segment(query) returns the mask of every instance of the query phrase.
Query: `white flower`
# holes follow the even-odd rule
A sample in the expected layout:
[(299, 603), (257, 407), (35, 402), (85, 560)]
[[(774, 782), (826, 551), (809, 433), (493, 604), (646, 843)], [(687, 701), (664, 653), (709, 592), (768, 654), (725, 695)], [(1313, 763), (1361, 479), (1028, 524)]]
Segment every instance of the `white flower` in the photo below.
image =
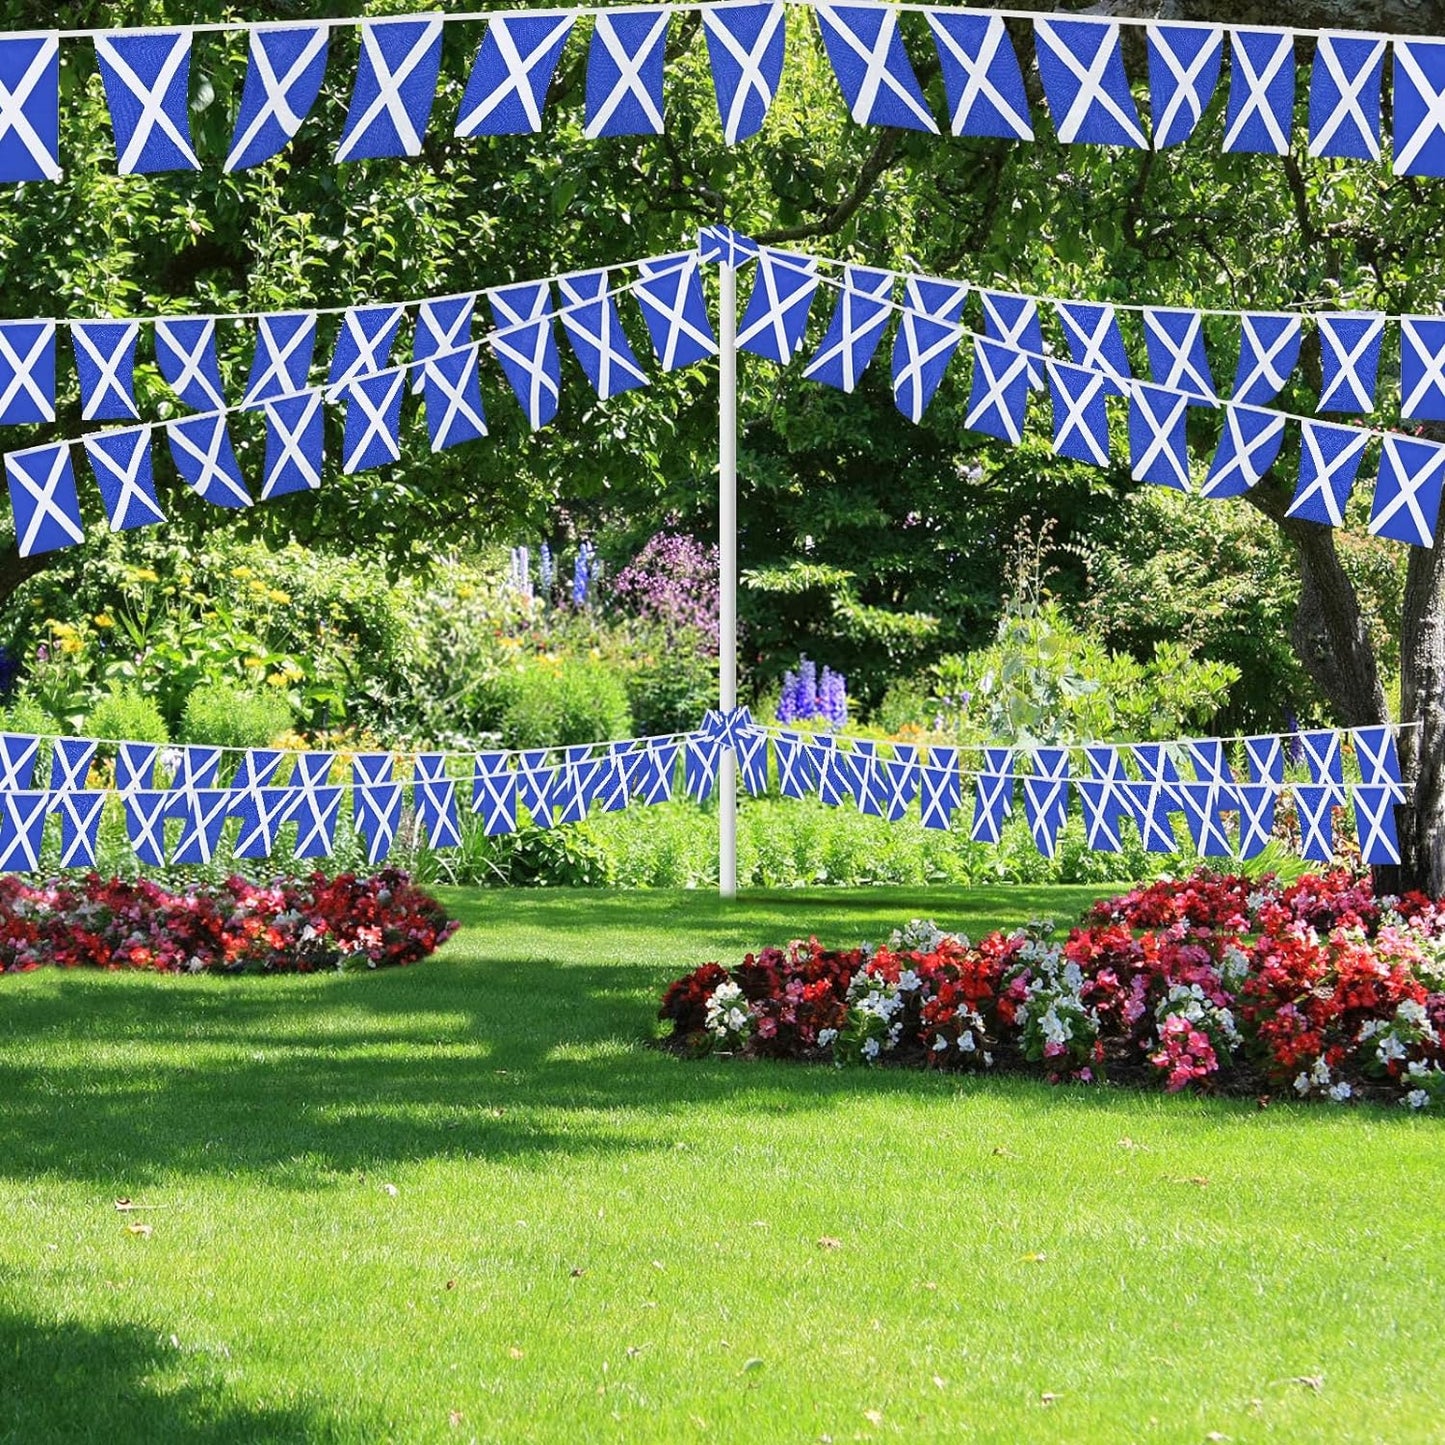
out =
[(838, 1035), (838, 1030), (831, 1028), (825, 1028), (819, 1031), (817, 1038), (817, 1043), (820, 1048), (825, 1048), (830, 1046), (834, 1042)]
[(958, 1046), (960, 1051), (970, 1053), (976, 1051), (977, 1046), (973, 1035), (971, 1031), (964, 1031), (960, 1036), (958, 1040)]
[(1321, 1086), (1328, 1085), (1331, 1080), (1331, 1071), (1325, 1059), (1322, 1055), (1315, 1062), (1311, 1070), (1311, 1078), (1313, 1082)]
[(862, 1047), (862, 1053), (865, 1058), (871, 1062), (875, 1061), (880, 1051), (880, 1045), (877, 1039), (869, 1038), (864, 1043)]
[(1293, 1083), (1294, 1089), (1302, 1096), (1308, 1095), (1311, 1090), (1311, 1082), (1308, 1074), (1302, 1071), (1296, 1078)]
[(936, 1037), (933, 1047), (933, 1052), (942, 1052), (946, 1050), (948, 1046), (946, 1037), (940, 1035)]
[(1425, 1078), (1430, 1072), (1430, 1066), (1422, 1060), (1413, 1060), (1407, 1066), (1407, 1072), (1410, 1078)]
[(1070, 960), (1063, 969), (1063, 980), (1070, 991), (1076, 994), (1081, 991), (1083, 984), (1083, 976), (1080, 965)]
[(922, 979), (913, 969), (903, 971), (900, 975), (897, 987), (901, 991), (906, 991), (910, 992), (918, 990), (922, 985)]
[(1329, 1089), (1328, 1093), (1330, 1098), (1337, 1102), (1342, 1102), (1351, 1097), (1353, 1091), (1350, 1084), (1346, 1081), (1341, 1081)]
[(1408, 1052), (1406, 1045), (1392, 1032), (1383, 1037), (1377, 1047), (1378, 1056), (1382, 1063), (1405, 1058)]
[(992, 1067), (994, 1061), (992, 1053), (984, 1050), (982, 1057), (985, 1067)]
[(1249, 973), (1249, 960), (1247, 954), (1237, 947), (1231, 944), (1224, 949), (1221, 964), (1221, 975), (1229, 983), (1236, 984)]
[(1430, 1101), (1430, 1096), (1425, 1089), (1414, 1089), (1406, 1094), (1403, 1101), (1408, 1107), (1418, 1110), (1427, 1107)]
[(1405, 999), (1397, 1007), (1396, 1018), (1417, 1028), (1428, 1023), (1428, 1016), (1424, 1005), (1412, 999)]

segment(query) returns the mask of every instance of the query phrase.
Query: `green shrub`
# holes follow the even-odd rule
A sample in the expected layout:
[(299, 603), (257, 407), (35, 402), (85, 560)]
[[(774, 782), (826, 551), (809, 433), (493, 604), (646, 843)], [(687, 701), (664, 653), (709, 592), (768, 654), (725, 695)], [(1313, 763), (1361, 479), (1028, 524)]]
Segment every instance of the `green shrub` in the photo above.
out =
[(14, 733), (44, 736), (56, 732), (56, 721), (35, 698), (23, 695), (14, 700), (8, 709), (0, 710), (0, 730)]
[(86, 724), (87, 735), (100, 739), (161, 743), (170, 741), (165, 721), (154, 700), (134, 689), (124, 688), (104, 693), (91, 709)]
[(504, 745), (512, 748), (574, 745), (589, 742), (626, 738), (632, 736), (632, 721), (624, 682), (605, 663), (587, 658), (550, 659), (542, 658), (527, 661), (506, 679), (502, 728)]
[(200, 683), (189, 695), (184, 706), (179, 740), (189, 743), (204, 743), (236, 748), (262, 747), (289, 729), (292, 722), (291, 710), (286, 698), (275, 691), (250, 690), (225, 682)]
[(627, 692), (633, 721), (640, 736), (652, 736), (687, 731), (697, 727), (707, 709), (718, 706), (718, 665), (716, 656), (709, 653), (700, 634), (686, 630), (670, 640), (660, 629), (639, 639), (635, 663), (627, 678)]

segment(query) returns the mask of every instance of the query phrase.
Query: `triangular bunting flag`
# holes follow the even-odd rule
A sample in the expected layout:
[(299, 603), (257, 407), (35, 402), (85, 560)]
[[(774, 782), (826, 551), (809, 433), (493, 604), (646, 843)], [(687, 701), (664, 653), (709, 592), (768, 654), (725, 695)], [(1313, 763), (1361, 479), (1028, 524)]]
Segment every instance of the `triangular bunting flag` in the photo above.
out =
[(533, 16), (522, 14), (492, 16), (477, 55), (458, 114), (455, 135), (465, 136), (539, 133), (548, 89), (575, 16), (553, 12)]
[(169, 423), (166, 428), (169, 447), (178, 472), (184, 481), (206, 501), (227, 508), (248, 508), (251, 503), (230, 438), (224, 414), (212, 414)]
[(1223, 35), (1222, 27), (1150, 24), (1147, 28), (1152, 139), (1155, 150), (1177, 145), (1191, 136), (1215, 92), (1220, 71)]
[(505, 767), (483, 771), (479, 758), (474, 779), (473, 810), (481, 815), (484, 835), (491, 837), (511, 834), (517, 832), (518, 781), (517, 774)]
[(259, 859), (268, 858), (275, 850), (277, 836), (282, 826), (291, 818), (297, 807), (297, 800), (291, 789), (263, 787), (230, 792), (230, 816), (241, 821), (232, 854), (238, 858)]
[(70, 328), (82, 398), (82, 419), (86, 421), (139, 419), (134, 395), (134, 360), (140, 325), (134, 321), (122, 322), (72, 322)]
[(685, 258), (641, 263), (637, 280), (633, 283), (632, 292), (643, 314), (657, 359), (665, 371), (676, 370), (718, 353), (718, 347), (711, 329), (701, 285), (697, 255), (691, 254)]
[(151, 427), (144, 426), (85, 438), (84, 445), (108, 515), (112, 532), (127, 530), (166, 521), (155, 494), (151, 454)]
[[(232, 783), (234, 788), (244, 788), (265, 786), (270, 784), (278, 771), (281, 763), (286, 754), (278, 749), (248, 749), (243, 755)], [(315, 757), (322, 755), (310, 754)]]
[(1287, 32), (1236, 29), (1231, 31), (1231, 73), (1223, 148), (1225, 152), (1285, 154), (1289, 153), (1295, 96), (1294, 36)]
[(609, 276), (605, 269), (558, 279), (558, 287), (563, 303), (560, 318), (573, 351), (601, 400), (647, 385), (647, 378), (641, 369), (624, 331), (614, 298), (609, 293)]
[(1207, 478), (1201, 488), (1201, 496), (1221, 498), (1241, 495), (1255, 485), (1274, 463), (1283, 443), (1285, 431), (1285, 417), (1277, 412), (1229, 403), (1224, 410), (1224, 423), (1219, 444)]
[(231, 147), (225, 166), (227, 172), (255, 166), (279, 153), (295, 136), (319, 94), (326, 70), (329, 29), (325, 24), (272, 29), (260, 26), (250, 28), (248, 67)]
[(5, 733), (0, 735), (0, 792), (25, 790), (31, 787), (39, 753), (39, 739), (34, 735)]
[(97, 742), (89, 739), (61, 738), (55, 741), (51, 763), (50, 786), (53, 791), (78, 791), (87, 789), (90, 771), (98, 748)]
[(1298, 739), (1312, 783), (1319, 785), (1333, 785), (1339, 801), (1343, 801), (1343, 762), (1340, 732), (1330, 729), (1300, 732)]
[(914, 422), (919, 423), (963, 337), (960, 321), (968, 290), (967, 283), (908, 277), (905, 282), (905, 303), (900, 315), (893, 353), (893, 387), (896, 404), (900, 412)]
[(819, 1), (813, 7), (833, 71), (854, 122), (903, 128), (938, 133), (898, 31), (898, 11), (881, 5), (840, 5)]
[(1059, 835), (1066, 821), (1068, 806), (1069, 753), (1066, 749), (1038, 748), (1033, 755), (1033, 773), (1023, 781), (1027, 820), (1037, 848), (1044, 857), (1053, 858), (1056, 854)]
[(1299, 474), (1296, 490), (1286, 515), (1336, 527), (1343, 526), (1345, 509), (1370, 436), (1369, 431), (1361, 428), (1306, 420), (1301, 424), (1302, 440)]
[(58, 34), (10, 36), (0, 40), (0, 183), (59, 179), (62, 173), (58, 156), (60, 60)]
[(1433, 547), (1445, 475), (1445, 447), (1437, 443), (1411, 440), (1394, 433), (1387, 433), (1383, 439), (1379, 471), (1369, 528), (1370, 533), (1422, 547)]
[(134, 789), (149, 790), (155, 786), (155, 770), (160, 751), (158, 745), (127, 742), (119, 743), (116, 764), (116, 787), (120, 792)]
[(147, 173), (181, 169), (200, 169), (189, 134), (189, 79), (192, 31), (139, 30), (96, 34), (95, 47), (113, 127), (120, 174)]
[(816, 352), (804, 369), (804, 377), (852, 393), (874, 355), (892, 310), (891, 299), (895, 279), (893, 273), (848, 265), (844, 271), (844, 281), (826, 333)]
[(337, 161), (355, 161), (366, 157), (419, 156), (433, 104), (442, 53), (443, 23), (439, 17), (411, 19), (380, 19), (361, 22), (361, 58), (340, 144), (336, 154)]
[(460, 847), (462, 842), (456, 799), (455, 782), (445, 775), (446, 754), (419, 754), (414, 763), (413, 799), (418, 828), (426, 828), (429, 845), (432, 849)]
[(925, 10), (938, 54), (950, 114), (952, 135), (988, 136), (1030, 141), (1034, 139), (1031, 117), (1018, 60), (1002, 17), (943, 9)]
[[(472, 325), (475, 303), (473, 293), (424, 301), (419, 306), (413, 338), (412, 359), (415, 364), (466, 350), (472, 344)], [(412, 392), (420, 394), (424, 388), (424, 366), (413, 367)]]
[(183, 808), (179, 815), (183, 821), (179, 837), (170, 861), (174, 864), (193, 864), (202, 865), (210, 863), (219, 845), (232, 799), (231, 791), (205, 788), (187, 788), (182, 796)]
[(1344, 157), (1379, 161), (1381, 154), (1380, 133), (1381, 83), (1386, 42), (1382, 39), (1366, 39), (1345, 35), (1323, 34), (1317, 39), (1311, 77), (1309, 121), (1309, 154), (1318, 157)]
[(1243, 738), (1248, 774), (1252, 782), (1282, 785), (1284, 778), (1284, 756), (1281, 738), (1275, 734)]
[(14, 517), (18, 554), (25, 557), (81, 543), (85, 540), (69, 444), (59, 443), (8, 453), (5, 458), (5, 472)]
[(262, 501), (293, 492), (318, 489), (321, 483), (324, 443), (323, 395), (318, 389), (265, 403), (266, 441)]
[(752, 291), (738, 330), (737, 347), (785, 366), (801, 346), (811, 304), (818, 287), (816, 259), (763, 247), (759, 248)]
[(781, 3), (703, 6), (701, 10), (718, 110), (726, 144), (733, 145), (758, 133), (780, 85), (785, 55), (785, 9)]
[(560, 393), (560, 360), (552, 321), (550, 292), (546, 281), (499, 288), (487, 293), (496, 329), (489, 341), (531, 425), (534, 430), (551, 423), (557, 412)]
[(711, 794), (716, 783), (720, 766), (721, 744), (715, 739), (711, 739), (691, 734), (685, 741), (684, 754), (684, 790), (687, 796), (698, 802), (705, 801)]
[(773, 741), (773, 754), (778, 773), (780, 795), (799, 799), (808, 796), (817, 786), (817, 777), (811, 766), (813, 759), (802, 738), (796, 734), (784, 731), (777, 734)]
[(1226, 811), (1237, 811), (1237, 803), (1232, 786), (1215, 782), (1186, 782), (1178, 784), (1178, 792), (1188, 828), (1196, 849), (1201, 856), (1212, 858), (1232, 857), (1236, 851), (1226, 831), (1222, 815)]
[(1045, 96), (1059, 141), (1145, 148), (1146, 142), (1125, 74), (1118, 23), (1091, 19), (1034, 18), (1036, 56)]

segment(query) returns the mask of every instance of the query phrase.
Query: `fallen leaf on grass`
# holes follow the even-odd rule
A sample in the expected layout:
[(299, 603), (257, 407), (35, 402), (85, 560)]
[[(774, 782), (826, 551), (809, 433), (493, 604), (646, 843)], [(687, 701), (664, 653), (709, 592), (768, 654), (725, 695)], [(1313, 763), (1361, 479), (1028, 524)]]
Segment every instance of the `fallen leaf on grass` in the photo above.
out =
[(148, 1211), (156, 1209), (163, 1209), (170, 1206), (135, 1202), (128, 1198), (123, 1197), (114, 1201), (114, 1206), (117, 1212), (125, 1213), (139, 1211)]
[(1043, 1392), (1040, 1397), (1040, 1403), (1045, 1406), (1049, 1406), (1056, 1402), (1059, 1397), (1055, 1392)]
[(942, 1389), (947, 1388), (947, 1381), (938, 1375), (932, 1376), (932, 1382), (937, 1388)]
[(456, 1279), (448, 1279), (445, 1284), (445, 1289), (449, 1291), (454, 1289), (457, 1283)]
[(1323, 1375), (1304, 1375), (1291, 1378), (1291, 1382), (1307, 1388), (1315, 1392), (1321, 1391), (1324, 1387), (1325, 1381)]
[(136, 1221), (126, 1225), (124, 1232), (135, 1237), (149, 1239), (153, 1233), (153, 1227), (148, 1223)]
[(399, 1192), (398, 1187), (391, 1183), (384, 1183), (381, 1187), (386, 1194), (391, 1197), (396, 1197)]
[(748, 1373), (761, 1369), (764, 1365), (764, 1361), (759, 1357), (750, 1357), (743, 1364), (739, 1373)]
[(642, 1352), (644, 1347), (634, 1346), (627, 1346), (626, 1351), (628, 1359), (636, 1359)]
[(923, 1283), (921, 1287), (925, 1290), (935, 1292), (938, 1290), (938, 1286), (936, 1282), (928, 1281)]
[(665, 1266), (662, 1261), (654, 1259), (651, 1263), (653, 1268), (660, 1271), (664, 1270)]
[(817, 1241), (818, 1247), (825, 1250), (836, 1250), (842, 1248), (842, 1242), (839, 1238), (823, 1235)]
[(881, 1427), (884, 1418), (882, 1412), (872, 1409), (863, 1411), (865, 1420), (876, 1427)]
[(524, 1358), (524, 1351), (515, 1346), (509, 1347), (509, 1357), (515, 1360), (520, 1360)]
[(575, 1267), (570, 1270), (570, 1277), (575, 1278), (583, 1277), (586, 1273), (585, 1267)]
[(1210, 1442), (1226, 1442), (1232, 1438), (1218, 1431), (1212, 1431), (1207, 1433), (1206, 1440)]
[(448, 1413), (448, 1422), (451, 1428), (455, 1429), (460, 1427), (464, 1423), (465, 1417), (461, 1411), (453, 1409)]
[(1023, 1262), (1029, 1262), (1036, 1263), (1043, 1262), (1047, 1259), (1047, 1255), (1044, 1251), (1027, 1253), (1021, 1256)]
[(1018, 1158), (1019, 1156), (1012, 1151), (1002, 1146), (996, 1146), (992, 1151), (993, 1156), (1008, 1158)]

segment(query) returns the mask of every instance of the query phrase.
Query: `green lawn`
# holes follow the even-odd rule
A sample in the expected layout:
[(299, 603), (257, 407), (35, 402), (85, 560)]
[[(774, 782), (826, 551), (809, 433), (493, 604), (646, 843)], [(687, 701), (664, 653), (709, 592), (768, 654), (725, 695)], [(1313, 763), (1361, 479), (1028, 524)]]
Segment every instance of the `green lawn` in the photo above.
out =
[(4, 1441), (484, 1441), (1155, 1440), (1439, 1441), (1445, 1334), (1445, 1134), (1437, 1121), (1387, 1111), (1208, 1101), (1025, 1082), (678, 1059), (647, 1047), (662, 984), (694, 964), (808, 930), (845, 945), (922, 914), (970, 932), (1043, 914), (1072, 919), (1088, 889), (756, 895), (728, 907), (703, 894), (451, 893), (467, 925), (435, 960), (386, 975), (237, 980), (38, 974), (0, 979), (0, 1433)]

